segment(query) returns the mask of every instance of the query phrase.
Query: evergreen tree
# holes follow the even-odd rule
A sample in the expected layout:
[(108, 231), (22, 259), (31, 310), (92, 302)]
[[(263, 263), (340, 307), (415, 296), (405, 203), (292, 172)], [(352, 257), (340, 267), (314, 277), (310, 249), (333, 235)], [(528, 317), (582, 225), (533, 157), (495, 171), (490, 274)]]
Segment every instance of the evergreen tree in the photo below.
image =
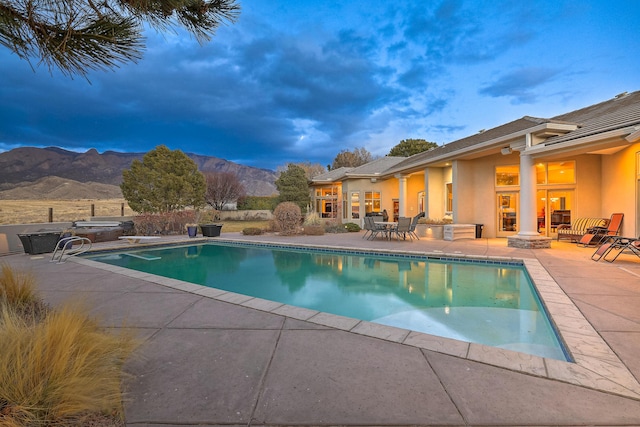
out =
[(309, 188), (305, 170), (296, 164), (290, 163), (288, 166), (287, 170), (283, 171), (275, 182), (275, 184), (279, 192), (278, 202), (292, 202), (297, 204), (305, 213), (310, 202)]
[(438, 147), (438, 144), (433, 142), (429, 142), (423, 139), (407, 139), (402, 141), (391, 149), (388, 155), (391, 156), (406, 157)]
[(199, 172), (196, 163), (180, 150), (170, 150), (165, 145), (160, 145), (144, 155), (142, 161), (133, 160), (130, 170), (123, 170), (123, 181), (120, 186), (124, 197), (133, 210), (140, 213), (159, 213), (177, 211), (189, 206), (196, 208), (204, 207), (205, 201), (206, 182), (203, 174)]
[(35, 2), (31, 0), (0, 0), (0, 43), (27, 61), (34, 59), (47, 65), (50, 70), (57, 67), (66, 75), (86, 75), (90, 69), (114, 69), (119, 63), (134, 62), (141, 58), (144, 45), (142, 34), (145, 24), (162, 31), (182, 27), (192, 34), (201, 43), (209, 40), (221, 23), (226, 21), (235, 22), (241, 8), (232, 0), (160, 0), (140, 1), (118, 0), (99, 1), (87, 0), (44, 0)]

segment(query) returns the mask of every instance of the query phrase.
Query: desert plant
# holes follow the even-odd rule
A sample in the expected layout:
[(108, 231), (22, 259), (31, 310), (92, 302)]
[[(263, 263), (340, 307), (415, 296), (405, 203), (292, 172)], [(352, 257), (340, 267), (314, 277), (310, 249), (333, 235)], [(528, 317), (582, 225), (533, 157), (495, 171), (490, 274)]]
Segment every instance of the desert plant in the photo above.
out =
[(264, 233), (263, 229), (256, 227), (247, 227), (242, 230), (243, 235), (260, 235)]
[(322, 225), (323, 222), (321, 217), (315, 212), (310, 212), (305, 215), (305, 218), (303, 224), (305, 226), (318, 226)]
[(220, 220), (220, 211), (219, 211), (215, 209), (206, 209), (199, 212), (199, 218), (197, 218), (199, 224), (209, 224)]
[(278, 205), (274, 211), (274, 217), (277, 222), (280, 229), (280, 233), (283, 235), (289, 235), (296, 234), (301, 220), (301, 209), (296, 203), (290, 202), (283, 202)]
[(10, 306), (4, 305), (0, 312), (0, 410), (0, 424), (10, 426), (30, 426), (67, 425), (64, 421), (90, 413), (115, 413), (122, 417), (122, 398), (120, 388), (122, 379), (121, 366), (134, 349), (136, 343), (129, 334), (114, 335), (103, 332), (95, 321), (89, 318), (85, 310), (77, 306), (62, 307), (48, 314), (44, 320), (34, 325), (30, 325), (14, 313)]

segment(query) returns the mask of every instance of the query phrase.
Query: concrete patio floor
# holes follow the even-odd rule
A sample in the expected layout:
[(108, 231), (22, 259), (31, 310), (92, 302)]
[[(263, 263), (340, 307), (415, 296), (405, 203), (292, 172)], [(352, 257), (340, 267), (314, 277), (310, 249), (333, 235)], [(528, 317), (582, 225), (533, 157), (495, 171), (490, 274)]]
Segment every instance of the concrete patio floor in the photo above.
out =
[[(132, 377), (127, 381), (126, 422), (131, 426), (223, 425), (227, 426), (296, 425), (553, 426), (640, 426), (640, 258), (624, 254), (613, 264), (589, 260), (593, 249), (577, 248), (575, 244), (553, 242), (551, 249), (524, 250), (506, 247), (506, 239), (391, 241), (361, 239), (362, 233), (329, 234), (322, 236), (245, 236), (224, 232), (220, 238), (227, 239), (376, 249), (525, 259), (529, 270), (538, 276), (535, 282), (547, 292), (546, 304), (559, 307), (559, 314), (572, 320), (561, 328), (578, 363), (569, 364), (429, 336), (318, 313), (135, 272), (107, 269), (91, 261), (79, 260), (59, 265), (48, 261), (50, 256), (10, 255), (0, 259), (17, 268), (33, 271), (44, 299), (55, 306), (71, 299), (84, 299), (107, 328), (133, 328), (143, 341), (136, 357), (125, 366)], [(120, 248), (132, 247), (123, 241), (93, 246)], [(589, 347), (592, 341), (606, 343), (605, 347)], [(592, 335), (576, 340), (585, 330)], [(573, 319), (587, 319), (585, 323), (573, 323)]]

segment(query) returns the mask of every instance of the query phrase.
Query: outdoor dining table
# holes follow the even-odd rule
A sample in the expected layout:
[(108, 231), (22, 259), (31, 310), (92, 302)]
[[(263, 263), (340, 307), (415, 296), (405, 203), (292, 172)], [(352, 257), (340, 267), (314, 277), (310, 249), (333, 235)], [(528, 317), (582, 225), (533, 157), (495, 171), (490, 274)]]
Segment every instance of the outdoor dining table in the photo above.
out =
[(394, 229), (397, 227), (398, 223), (396, 222), (383, 221), (381, 222), (375, 222), (376, 226), (384, 226), (383, 232), (388, 241), (391, 239), (391, 235)]

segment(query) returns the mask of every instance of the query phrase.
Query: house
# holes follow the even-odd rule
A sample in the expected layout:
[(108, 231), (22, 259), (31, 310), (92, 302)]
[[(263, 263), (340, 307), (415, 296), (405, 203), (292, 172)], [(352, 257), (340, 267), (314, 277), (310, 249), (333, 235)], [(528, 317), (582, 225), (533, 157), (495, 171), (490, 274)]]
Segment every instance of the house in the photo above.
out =
[(527, 116), (407, 158), (385, 157), (356, 168), (341, 168), (313, 178), (311, 185), (315, 209), (325, 217), (339, 218), (344, 222), (362, 223), (363, 215), (385, 209), (396, 216), (413, 216), (421, 211), (430, 218), (452, 217), (455, 223), (484, 224), (484, 237), (506, 237), (511, 247), (549, 247), (559, 225), (581, 217), (609, 217), (613, 211), (625, 213), (622, 234), (632, 236), (640, 235), (638, 212), (640, 208), (640, 91), (618, 95), (607, 101), (548, 119)]

